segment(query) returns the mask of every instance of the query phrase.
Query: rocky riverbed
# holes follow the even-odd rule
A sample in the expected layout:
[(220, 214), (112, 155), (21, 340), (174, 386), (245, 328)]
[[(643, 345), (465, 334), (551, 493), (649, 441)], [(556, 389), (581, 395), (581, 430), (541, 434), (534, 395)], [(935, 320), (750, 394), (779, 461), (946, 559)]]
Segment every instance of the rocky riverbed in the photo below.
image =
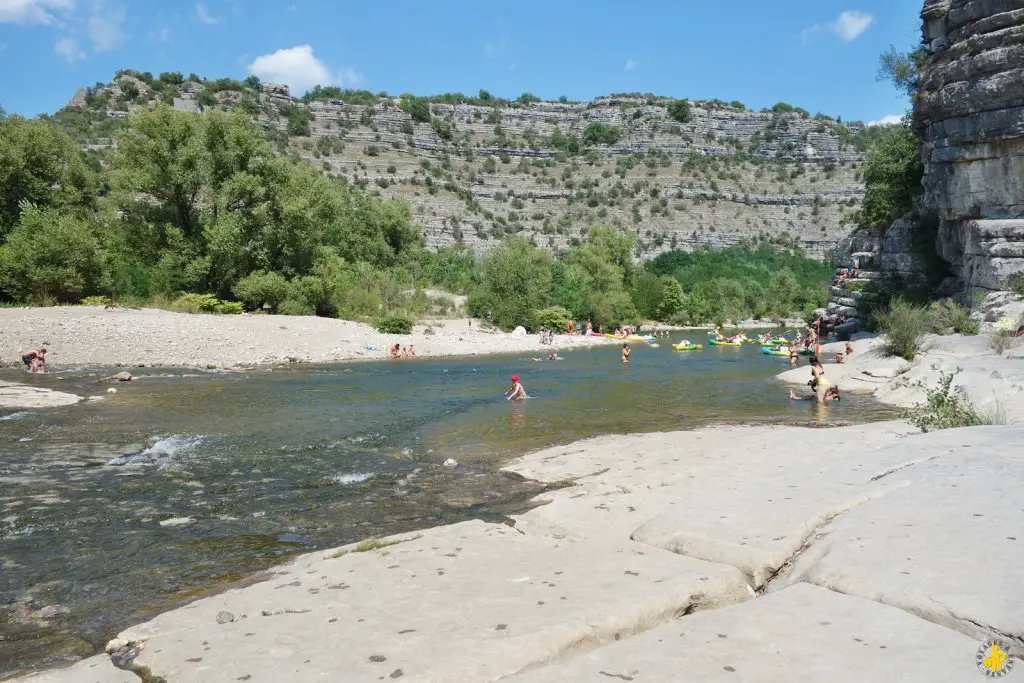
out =
[(983, 639), (997, 637), (1019, 654), (1024, 648), (1024, 551), (1024, 512), (1016, 495), (1024, 481), (1024, 428), (982, 427), (916, 435), (905, 423), (891, 422), (823, 430), (789, 427), (717, 427), (688, 432), (601, 437), (533, 453), (508, 465), (507, 472), (566, 487), (537, 496), (538, 507), (500, 523), (466, 522), (301, 557), (268, 573), (260, 583), (203, 599), (122, 632), (103, 655), (29, 681), (87, 683), (128, 680), (124, 668), (173, 683), (300, 680), (519, 681), (734, 681), (839, 680), (964, 681), (979, 675), (974, 658)]

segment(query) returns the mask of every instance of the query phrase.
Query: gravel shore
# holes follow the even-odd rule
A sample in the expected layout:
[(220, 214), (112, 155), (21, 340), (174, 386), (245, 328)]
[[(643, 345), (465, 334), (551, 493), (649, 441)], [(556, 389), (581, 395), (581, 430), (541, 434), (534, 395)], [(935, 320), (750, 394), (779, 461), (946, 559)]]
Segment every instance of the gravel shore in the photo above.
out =
[(101, 307), (0, 308), (0, 363), (17, 365), (25, 348), (49, 347), (48, 362), (55, 367), (81, 366), (148, 365), (171, 367), (227, 367), (278, 364), (284, 362), (333, 362), (359, 359), (378, 360), (388, 358), (387, 348), (397, 343), (405, 346), (414, 345), (418, 357), (454, 356), (524, 352), (537, 353), (616, 343), (601, 337), (557, 336), (552, 346), (542, 346), (537, 335), (518, 336), (508, 333), (484, 331), (477, 322), (466, 319), (436, 321), (418, 325), (410, 335), (380, 334), (369, 325), (349, 321), (303, 316), (237, 315), (233, 316), (178, 313), (154, 309), (105, 310)]

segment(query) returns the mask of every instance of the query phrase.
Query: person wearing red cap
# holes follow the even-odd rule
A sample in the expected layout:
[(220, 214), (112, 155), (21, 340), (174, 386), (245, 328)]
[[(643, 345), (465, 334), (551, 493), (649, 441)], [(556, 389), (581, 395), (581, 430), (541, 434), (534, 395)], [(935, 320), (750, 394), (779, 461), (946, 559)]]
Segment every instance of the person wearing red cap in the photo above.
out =
[(511, 377), (512, 385), (505, 393), (507, 400), (524, 400), (527, 396), (524, 388), (518, 379), (520, 379), (518, 375), (514, 375)]

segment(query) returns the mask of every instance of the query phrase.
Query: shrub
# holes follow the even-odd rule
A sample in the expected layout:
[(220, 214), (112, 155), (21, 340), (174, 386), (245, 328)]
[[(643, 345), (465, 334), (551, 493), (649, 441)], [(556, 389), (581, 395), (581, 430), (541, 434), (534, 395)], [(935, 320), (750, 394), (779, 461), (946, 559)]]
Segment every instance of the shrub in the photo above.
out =
[(83, 306), (105, 306), (111, 302), (110, 298), (106, 296), (89, 296), (84, 298), (78, 303)]
[(249, 310), (257, 310), (266, 307), (275, 312), (283, 301), (288, 298), (289, 290), (289, 284), (285, 277), (275, 272), (257, 271), (237, 281), (232, 291)]
[(912, 360), (920, 350), (923, 336), (931, 329), (931, 315), (927, 309), (911, 304), (901, 297), (897, 297), (891, 300), (887, 309), (876, 311), (874, 315), (876, 327), (885, 335), (883, 348), (888, 355), (901, 357), (907, 360)]
[(930, 308), (930, 312), (933, 319), (933, 330), (939, 334), (947, 334), (953, 332), (969, 336), (973, 336), (979, 334), (980, 324), (970, 317), (970, 310), (949, 298), (933, 303)]
[(423, 123), (429, 123), (431, 120), (430, 108), (428, 99), (424, 97), (413, 97), (404, 100), (402, 104), (403, 109), (409, 114), (413, 121)]
[(1009, 278), (1009, 281), (1008, 285), (1011, 291), (1018, 296), (1024, 297), (1024, 273), (1017, 273)]
[(409, 316), (402, 314), (396, 314), (378, 319), (375, 325), (378, 332), (386, 334), (411, 334), (414, 323), (414, 320)]
[(679, 122), (686, 123), (692, 120), (692, 113), (690, 104), (687, 99), (672, 101), (668, 106), (668, 113), (671, 118)]
[(282, 315), (297, 316), (311, 316), (315, 314), (315, 310), (313, 306), (302, 299), (296, 298), (288, 298), (279, 305), (278, 310), (278, 314)]
[(588, 144), (605, 144), (609, 145), (614, 144), (619, 140), (620, 133), (617, 127), (606, 124), (596, 122), (588, 125), (584, 131), (583, 136), (583, 141)]
[(1014, 345), (1016, 339), (1014, 335), (1017, 325), (1016, 321), (1009, 317), (1005, 317), (1000, 319), (989, 333), (990, 346), (996, 353), (1001, 355)]
[(191, 313), (211, 313), (215, 312), (219, 302), (213, 294), (184, 293), (171, 303), (171, 308), (177, 311)]
[(219, 314), (230, 315), (235, 315), (243, 313), (244, 309), (242, 303), (238, 302), (219, 302), (215, 308), (215, 312)]
[(566, 330), (572, 317), (570, 312), (562, 306), (553, 306), (535, 311), (533, 320), (535, 329), (545, 329), (555, 331), (562, 331)]
[(953, 382), (960, 369), (958, 368), (954, 373), (940, 372), (938, 384), (935, 388), (924, 387), (923, 383), (918, 382), (916, 386), (925, 388), (926, 397), (924, 402), (907, 411), (906, 418), (911, 424), (925, 432), (962, 427), (977, 426), (984, 423), (971, 402), (962, 386), (954, 386)]

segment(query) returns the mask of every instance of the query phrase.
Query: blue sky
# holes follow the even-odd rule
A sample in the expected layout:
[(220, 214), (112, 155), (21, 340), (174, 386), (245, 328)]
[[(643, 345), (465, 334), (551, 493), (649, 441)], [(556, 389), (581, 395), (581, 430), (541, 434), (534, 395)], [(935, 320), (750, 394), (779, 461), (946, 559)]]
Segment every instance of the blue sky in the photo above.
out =
[(549, 100), (562, 95), (581, 100), (612, 92), (639, 91), (696, 99), (739, 100), (756, 109), (781, 101), (852, 120), (872, 121), (904, 113), (908, 102), (888, 84), (875, 81), (878, 55), (890, 44), (908, 48), (918, 40), (921, 0), (638, 0), (628, 3), (599, 0), (522, 0), (492, 8), (493, 3), (458, 0), (368, 2), (295, 0), (0, 0), (0, 105), (10, 112), (27, 115), (58, 110), (81, 86), (109, 81), (117, 69), (194, 72), (204, 77), (243, 77), (252, 71), (266, 80), (289, 82), (296, 94), (316, 82), (420, 94), (487, 89), (496, 95), (514, 97), (527, 90)]

